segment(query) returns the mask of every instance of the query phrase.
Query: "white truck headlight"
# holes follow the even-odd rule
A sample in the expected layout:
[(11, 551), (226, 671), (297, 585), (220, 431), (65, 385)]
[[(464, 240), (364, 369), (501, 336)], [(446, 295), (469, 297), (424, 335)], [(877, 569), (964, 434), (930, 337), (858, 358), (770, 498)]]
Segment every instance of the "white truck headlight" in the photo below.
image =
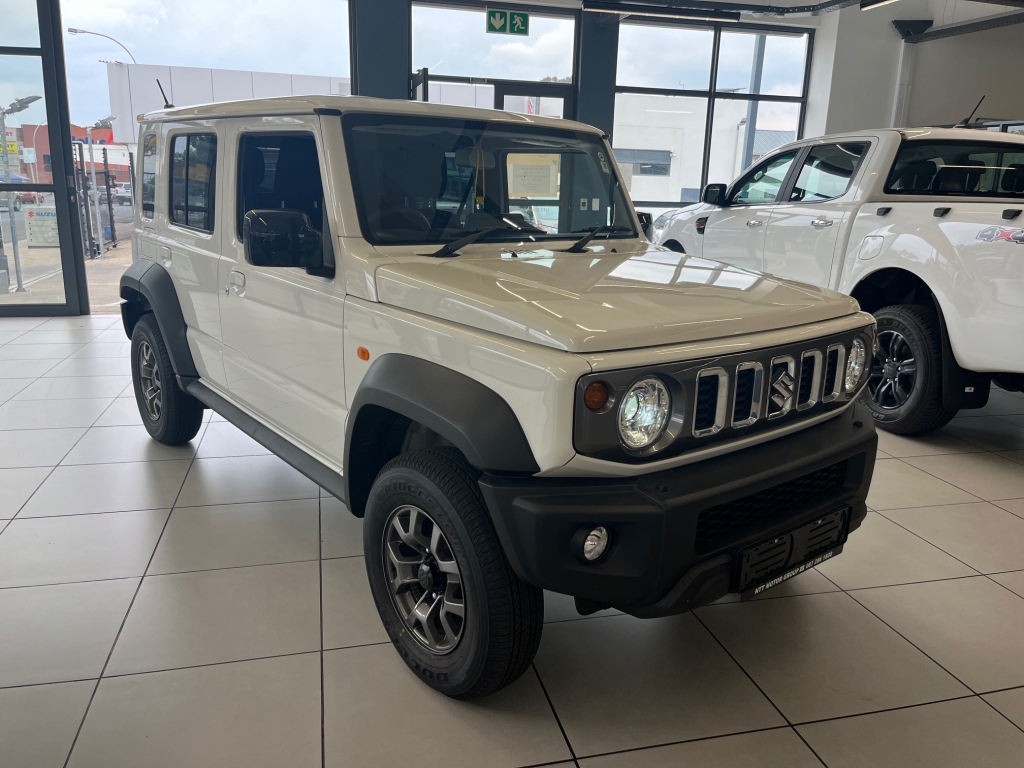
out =
[(651, 377), (636, 382), (627, 391), (621, 401), (618, 412), (618, 429), (621, 440), (629, 448), (636, 450), (647, 448), (656, 442), (662, 435), (669, 421), (671, 410), (671, 397), (667, 388), (659, 379)]
[(847, 394), (851, 394), (855, 391), (861, 380), (865, 368), (866, 358), (866, 348), (864, 342), (858, 338), (853, 341), (849, 357), (846, 366), (844, 386)]

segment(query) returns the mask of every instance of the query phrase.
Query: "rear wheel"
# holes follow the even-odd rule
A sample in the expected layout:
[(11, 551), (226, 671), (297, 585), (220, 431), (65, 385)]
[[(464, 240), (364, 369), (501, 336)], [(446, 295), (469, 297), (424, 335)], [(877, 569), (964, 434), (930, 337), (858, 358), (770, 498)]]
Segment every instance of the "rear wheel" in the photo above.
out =
[(167, 445), (182, 445), (196, 436), (202, 424), (203, 406), (201, 402), (178, 387), (170, 360), (155, 317), (151, 314), (145, 314), (137, 322), (132, 334), (131, 361), (133, 382), (137, 403), (143, 423), (152, 438)]
[(539, 646), (543, 621), (543, 591), (520, 580), (511, 568), (501, 548), (470, 467), (451, 451), (427, 450), (403, 454), (382, 468), (371, 490), (364, 521), (365, 560), (372, 593), (386, 631), (406, 664), (427, 684), (450, 697), (470, 699), (488, 695), (512, 683), (527, 670)]
[(941, 428), (956, 415), (957, 410), (944, 406), (942, 397), (941, 340), (938, 317), (931, 308), (915, 305), (892, 305), (874, 313), (877, 324), (877, 338), (870, 369), (868, 387), (864, 399), (878, 427), (897, 434), (922, 434)]

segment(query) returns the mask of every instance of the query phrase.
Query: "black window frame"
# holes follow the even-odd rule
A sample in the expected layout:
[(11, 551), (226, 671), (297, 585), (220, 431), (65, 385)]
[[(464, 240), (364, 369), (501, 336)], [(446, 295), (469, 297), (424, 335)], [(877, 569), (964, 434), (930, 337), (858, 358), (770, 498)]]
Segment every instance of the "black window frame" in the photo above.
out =
[[(664, 88), (619, 85), (617, 81), (614, 90), (614, 97), (621, 93), (685, 97), (705, 99), (706, 114), (700, 184), (701, 190), (707, 185), (711, 158), (715, 105), (719, 101), (743, 101), (761, 103), (793, 103), (799, 105), (798, 125), (794, 142), (803, 140), (813, 54), (815, 29), (808, 27), (774, 26), (740, 23), (726, 23), (710, 21), (690, 21), (666, 18), (638, 17), (634, 19), (620, 21), (620, 25), (652, 26), (713, 30), (712, 56), (708, 87), (704, 89)], [(807, 41), (801, 95), (795, 96), (731, 93), (717, 89), (718, 72), (721, 50), (721, 37), (723, 32), (747, 32), (782, 35), (807, 35)], [(656, 200), (633, 200), (636, 206), (653, 206), (661, 208), (679, 208), (680, 201)]]
[[(169, 224), (191, 230), (211, 234), (216, 231), (216, 208), (217, 164), (219, 157), (219, 144), (217, 132), (208, 131), (191, 131), (170, 133), (166, 138), (168, 170), (168, 200), (167, 215)], [(188, 223), (190, 207), (188, 202), (189, 196), (189, 149), (192, 139), (200, 137), (212, 137), (214, 145), (214, 154), (209, 183), (208, 210), (208, 221), (211, 228), (198, 227)], [(186, 138), (184, 186), (184, 221), (180, 221), (175, 217), (174, 192), (174, 143), (179, 138)]]
[[(157, 132), (148, 132), (143, 135), (141, 146), (141, 160), (139, 167), (140, 181), (139, 185), (140, 193), (138, 197), (141, 218), (151, 222), (155, 217), (156, 177), (159, 169), (159, 140)], [(152, 157), (152, 172), (153, 177), (152, 194), (152, 200), (146, 201), (146, 194), (147, 156)], [(154, 153), (150, 156), (146, 155), (146, 144), (151, 138), (153, 142)]]
[[(993, 192), (984, 194), (966, 192), (929, 190), (925, 192), (913, 190), (896, 190), (892, 189), (893, 180), (897, 164), (903, 151), (910, 145), (917, 144), (936, 146), (943, 146), (970, 145), (971, 141), (964, 139), (909, 139), (904, 136), (898, 147), (888, 171), (883, 189), (884, 194), (903, 197), (907, 196), (928, 197), (951, 197), (961, 199), (983, 199), (990, 198), (1008, 200), (1024, 200), (1022, 194)], [(996, 147), (1013, 148), (1014, 153), (1024, 155), (1024, 144), (1018, 144), (994, 141), (977, 141), (976, 146), (992, 145)], [(1005, 133), (1000, 131), (992, 133)], [(979, 132), (981, 136), (987, 135)]]

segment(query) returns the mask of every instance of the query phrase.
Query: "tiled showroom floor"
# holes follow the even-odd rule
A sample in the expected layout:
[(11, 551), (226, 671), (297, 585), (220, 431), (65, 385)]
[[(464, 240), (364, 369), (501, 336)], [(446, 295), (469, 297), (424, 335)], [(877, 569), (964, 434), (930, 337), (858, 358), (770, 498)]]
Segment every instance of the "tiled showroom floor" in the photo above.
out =
[(548, 595), (548, 622), (534, 669), (506, 691), (477, 703), (454, 702), (434, 693), (409, 673), (386, 640), (370, 599), (360, 552), (360, 525), (334, 500), (215, 416), (190, 446), (171, 450), (147, 439), (130, 394), (126, 340), (114, 315), (78, 319), (0, 321), (0, 765), (14, 768), (304, 766), (525, 766), (529, 765), (754, 767), (1024, 766), (1024, 397), (995, 390), (985, 410), (968, 412), (933, 437), (909, 440), (883, 434), (867, 520), (839, 558), (748, 604), (724, 602), (687, 615), (649, 622), (609, 613), (580, 619), (567, 599)]

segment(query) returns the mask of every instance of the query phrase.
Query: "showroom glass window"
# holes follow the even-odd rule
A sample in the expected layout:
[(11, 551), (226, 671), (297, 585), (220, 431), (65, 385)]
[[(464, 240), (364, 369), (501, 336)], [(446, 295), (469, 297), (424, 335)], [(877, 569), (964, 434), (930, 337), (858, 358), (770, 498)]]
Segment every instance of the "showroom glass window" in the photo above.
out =
[(171, 140), (171, 193), (170, 218), (173, 223), (204, 231), (212, 232), (214, 228), (214, 214), (216, 147), (217, 143), (215, 134), (175, 135)]
[(634, 200), (657, 213), (664, 209), (698, 201), (702, 187), (710, 181), (730, 182), (772, 150), (799, 137), (806, 95), (806, 80), (811, 32), (781, 29), (738, 29), (727, 24), (671, 22), (623, 22), (620, 26), (617, 66), (613, 144), (619, 165)]

